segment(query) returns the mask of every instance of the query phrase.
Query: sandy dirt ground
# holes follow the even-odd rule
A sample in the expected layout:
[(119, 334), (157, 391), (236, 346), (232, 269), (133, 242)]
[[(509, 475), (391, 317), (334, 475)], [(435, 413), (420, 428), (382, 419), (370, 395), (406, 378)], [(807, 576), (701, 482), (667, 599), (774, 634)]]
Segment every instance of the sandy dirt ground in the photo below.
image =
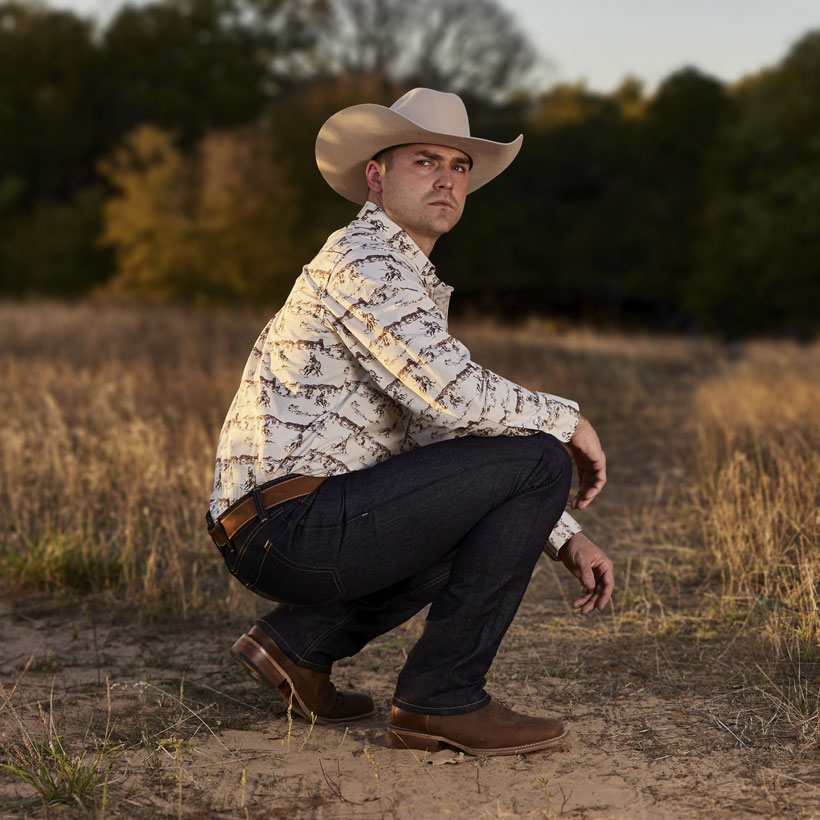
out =
[[(124, 612), (90, 628), (87, 613), (67, 623), (64, 611), (5, 610), (3, 680), (14, 682), (31, 654), (36, 658), (13, 697), (17, 712), (33, 727), (33, 702), (50, 704), (58, 732), (77, 742), (89, 727), (101, 735), (106, 717), (106, 678), (110, 679), (114, 735), (125, 746), (112, 769), (108, 815), (124, 817), (387, 818), (558, 818), (818, 817), (820, 786), (816, 762), (787, 754), (753, 724), (758, 714), (734, 676), (728, 644), (702, 642), (696, 655), (692, 641), (639, 634), (613, 620), (587, 624), (567, 614), (564, 604), (545, 594), (555, 584), (549, 565), (542, 568), (492, 670), (488, 688), (510, 706), (539, 715), (562, 716), (572, 732), (564, 748), (528, 756), (473, 758), (447, 751), (434, 754), (387, 749), (384, 728), (393, 679), (421, 624), (417, 620), (376, 642), (334, 676), (339, 685), (362, 687), (373, 694), (381, 708), (374, 718), (344, 727), (313, 726), (295, 716), (291, 723), (280, 700), (231, 663), (226, 652), (242, 624), (133, 624)], [(30, 790), (6, 777), (0, 791), (4, 817), (46, 816), (38, 801), (25, 799)], [(78, 808), (51, 806), (50, 816), (83, 816)], [(15, 732), (5, 710), (3, 724), (10, 737)]]
[(564, 719), (571, 733), (564, 748), (526, 756), (475, 758), (448, 751), (431, 754), (387, 749), (384, 727), (395, 677), (423, 624), (423, 614), (371, 644), (359, 656), (337, 666), (333, 678), (339, 687), (369, 690), (378, 704), (377, 716), (345, 727), (313, 726), (288, 714), (275, 692), (260, 686), (231, 661), (227, 650), (252, 621), (255, 602), (249, 599), (245, 615), (148, 618), (123, 604), (21, 596), (2, 603), (0, 726), (8, 742), (20, 742), (20, 720), (33, 736), (44, 731), (36, 705), (42, 703), (67, 748), (88, 750), (105, 731), (110, 690), (113, 752), (106, 802), (86, 811), (76, 806), (45, 805), (18, 779), (0, 772), (0, 816), (6, 818), (78, 816), (224, 818), (379, 818), (429, 820), (436, 818), (669, 818), (820, 817), (820, 760), (816, 749), (803, 749), (777, 706), (755, 682), (756, 636), (741, 628), (727, 629), (698, 615), (705, 595), (702, 567), (689, 540), (676, 538), (675, 499), (685, 486), (681, 464), (670, 455), (676, 422), (685, 427), (686, 397), (696, 375), (683, 368), (675, 376), (679, 389), (663, 409), (646, 403), (598, 414), (610, 451), (610, 486), (583, 522), (616, 558), (619, 586), (612, 609), (584, 620), (567, 605), (578, 585), (561, 566), (542, 558), (518, 615), (491, 670), (487, 690), (515, 709)]

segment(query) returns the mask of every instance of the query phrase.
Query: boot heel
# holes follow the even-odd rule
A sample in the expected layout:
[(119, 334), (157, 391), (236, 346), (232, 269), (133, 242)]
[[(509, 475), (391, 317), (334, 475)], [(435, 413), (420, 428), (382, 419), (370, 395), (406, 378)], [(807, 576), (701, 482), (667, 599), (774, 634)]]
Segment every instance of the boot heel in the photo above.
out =
[(281, 683), (286, 680), (282, 673), (270, 660), (254, 639), (245, 634), (236, 641), (231, 650), (231, 654), (235, 662), (245, 668), (258, 682), (278, 688)]
[(400, 730), (392, 727), (387, 727), (387, 743), (390, 748), (403, 749), (409, 749), (433, 752), (440, 751), (443, 747), (441, 742), (434, 738)]

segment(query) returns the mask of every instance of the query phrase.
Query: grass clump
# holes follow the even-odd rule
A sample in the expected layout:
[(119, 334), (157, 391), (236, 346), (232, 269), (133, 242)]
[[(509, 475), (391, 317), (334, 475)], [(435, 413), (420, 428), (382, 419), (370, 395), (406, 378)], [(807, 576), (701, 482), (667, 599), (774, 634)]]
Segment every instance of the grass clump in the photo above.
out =
[(65, 738), (56, 731), (51, 706), (47, 711), (38, 703), (39, 726), (37, 732), (27, 726), (11, 702), (11, 697), (0, 683), (0, 693), (18, 725), (18, 737), (12, 738), (3, 732), (4, 760), (0, 764), (0, 768), (30, 787), (45, 804), (62, 803), (105, 812), (110, 782), (110, 770), (122, 752), (122, 746), (112, 740), (110, 685), (107, 688), (108, 717), (104, 733), (100, 736), (87, 730), (77, 748), (70, 749)]

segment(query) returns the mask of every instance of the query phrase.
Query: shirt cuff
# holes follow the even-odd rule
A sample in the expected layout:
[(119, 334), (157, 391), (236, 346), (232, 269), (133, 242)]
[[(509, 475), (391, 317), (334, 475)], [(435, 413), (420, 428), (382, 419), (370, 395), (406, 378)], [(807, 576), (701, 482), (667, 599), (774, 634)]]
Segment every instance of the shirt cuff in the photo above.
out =
[(550, 433), (563, 443), (568, 443), (574, 434), (580, 415), (578, 403), (572, 400), (546, 393), (540, 393), (540, 398), (544, 402), (548, 415), (548, 421), (540, 426), (543, 431)]
[(581, 411), (579, 405), (576, 401), (552, 394), (542, 392), (542, 395), (547, 397), (548, 399), (559, 402), (568, 406), (577, 411)]
[(564, 512), (554, 527), (544, 548), (544, 552), (553, 560), (559, 560), (559, 553), (561, 549), (572, 536), (581, 531), (581, 527), (569, 513)]

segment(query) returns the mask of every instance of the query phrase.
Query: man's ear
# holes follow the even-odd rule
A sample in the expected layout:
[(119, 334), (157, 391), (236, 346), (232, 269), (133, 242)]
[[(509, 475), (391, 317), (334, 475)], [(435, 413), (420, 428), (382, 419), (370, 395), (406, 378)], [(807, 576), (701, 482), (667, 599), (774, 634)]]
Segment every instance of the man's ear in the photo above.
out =
[(370, 160), (367, 165), (365, 171), (366, 178), (369, 189), (374, 192), (380, 194), (382, 191), (382, 169), (381, 164), (374, 160)]

